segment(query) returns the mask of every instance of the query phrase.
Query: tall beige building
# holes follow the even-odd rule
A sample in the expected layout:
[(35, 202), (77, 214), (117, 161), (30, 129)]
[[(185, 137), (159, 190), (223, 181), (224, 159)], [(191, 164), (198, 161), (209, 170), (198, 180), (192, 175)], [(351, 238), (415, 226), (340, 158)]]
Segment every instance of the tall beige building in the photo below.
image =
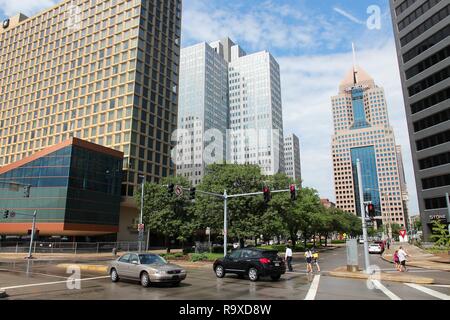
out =
[(355, 66), (340, 83), (338, 95), (332, 97), (332, 102), (334, 126), (334, 134), (332, 140), (332, 150), (336, 203), (337, 207), (360, 216), (360, 205), (356, 166), (357, 158), (361, 163), (364, 202), (371, 202), (375, 207), (378, 224), (391, 222), (405, 226), (405, 204), (403, 200), (402, 182), (400, 177), (397, 148), (393, 129), (389, 123), (386, 101), (383, 88), (377, 86), (374, 81), (363, 69)]
[(67, 0), (30, 18), (20, 14), (5, 21), (0, 29), (0, 167), (12, 163), (71, 137), (79, 138), (124, 152), (124, 174), (122, 188), (123, 199), (119, 233), (127, 238), (137, 216), (137, 210), (131, 198), (143, 176), (149, 181), (157, 182), (160, 178), (174, 174), (175, 170), (170, 158), (171, 134), (177, 125), (178, 82), (181, 24), (181, 0), (96, 0)]

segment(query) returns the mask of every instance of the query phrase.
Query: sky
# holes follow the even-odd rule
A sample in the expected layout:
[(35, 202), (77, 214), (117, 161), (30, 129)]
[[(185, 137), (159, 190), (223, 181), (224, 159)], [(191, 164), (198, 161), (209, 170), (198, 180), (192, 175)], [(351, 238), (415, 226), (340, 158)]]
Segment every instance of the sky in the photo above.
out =
[[(373, 77), (377, 85), (385, 89), (390, 122), (394, 129), (397, 144), (401, 145), (409, 196), (409, 211), (412, 216), (419, 213), (403, 99), (388, 0), (183, 0), (182, 47), (201, 42), (211, 42), (228, 36), (248, 53), (264, 50), (268, 50), (280, 64), (284, 128), (284, 133), (295, 133), (300, 138), (302, 175), (304, 185), (317, 189), (321, 197), (335, 201), (331, 152), (331, 138), (333, 131), (331, 96), (337, 94), (340, 81), (352, 66), (352, 41), (356, 45), (356, 63)], [(27, 15), (32, 15), (55, 4), (59, 0), (0, 0), (0, 19), (22, 12)]]

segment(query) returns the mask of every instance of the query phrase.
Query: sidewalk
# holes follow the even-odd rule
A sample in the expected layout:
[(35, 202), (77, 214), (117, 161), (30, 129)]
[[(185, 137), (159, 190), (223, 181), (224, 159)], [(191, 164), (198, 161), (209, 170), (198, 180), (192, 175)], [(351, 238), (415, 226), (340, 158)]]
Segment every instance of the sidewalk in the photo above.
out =
[(432, 278), (415, 276), (405, 273), (398, 273), (390, 274), (381, 272), (373, 275), (364, 274), (361, 269), (357, 272), (351, 272), (347, 271), (346, 267), (339, 267), (334, 270), (322, 272), (322, 274), (335, 277), (347, 278), (362, 279), (368, 279), (386, 281), (400, 282), (404, 283), (427, 284), (434, 284), (434, 279)]
[(397, 243), (390, 246), (389, 250), (386, 249), (382, 256), (382, 259), (388, 262), (393, 263), (393, 254), (401, 245), (409, 255), (407, 259), (407, 268), (408, 266), (444, 271), (450, 271), (450, 256), (447, 257), (434, 255), (427, 252), (413, 245), (406, 243)]
[[(68, 253), (33, 253), (33, 261), (98, 261), (109, 261), (115, 259), (125, 252), (117, 251), (117, 256), (113, 256), (112, 253), (82, 253), (78, 254)], [(0, 262), (15, 262), (24, 261), (28, 254), (26, 253), (0, 253)], [(152, 250), (148, 253), (154, 253), (159, 254), (166, 253), (166, 250)], [(172, 249), (171, 253), (181, 252), (181, 249), (177, 250)]]

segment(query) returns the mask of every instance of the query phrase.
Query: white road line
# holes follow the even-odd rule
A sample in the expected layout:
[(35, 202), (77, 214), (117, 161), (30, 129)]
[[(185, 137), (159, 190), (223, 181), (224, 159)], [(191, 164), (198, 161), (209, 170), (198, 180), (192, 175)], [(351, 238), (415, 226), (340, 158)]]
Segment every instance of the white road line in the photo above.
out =
[(306, 296), (304, 300), (315, 300), (315, 298), (319, 285), (320, 275), (315, 275), (311, 285)]
[(387, 296), (392, 300), (401, 300), (401, 298), (396, 295), (391, 291), (388, 289), (383, 285), (381, 283), (379, 280), (371, 280), (375, 287), (380, 290)]
[(406, 285), (423, 292), (439, 299), (444, 300), (450, 300), (450, 296), (442, 293), (435, 290), (430, 289), (423, 286), (411, 283), (406, 283)]
[(438, 287), (450, 288), (450, 285), (444, 285), (436, 284), (434, 284), (429, 286), (433, 286)]
[(0, 290), (7, 290), (21, 288), (39, 286), (45, 286), (50, 285), (59, 284), (76, 281), (86, 281), (100, 279), (109, 278), (109, 276), (101, 276), (97, 277), (88, 278), (80, 279), (68, 279), (64, 281), (57, 281), (53, 282), (41, 283), (32, 284), (22, 285), (7, 287), (0, 288)]

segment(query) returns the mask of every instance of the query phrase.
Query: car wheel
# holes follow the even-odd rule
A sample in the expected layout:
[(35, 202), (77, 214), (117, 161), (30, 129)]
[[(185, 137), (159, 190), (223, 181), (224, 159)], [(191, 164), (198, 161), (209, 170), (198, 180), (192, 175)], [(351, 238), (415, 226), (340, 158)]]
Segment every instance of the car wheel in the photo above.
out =
[(258, 270), (257, 269), (252, 267), (252, 268), (249, 269), (248, 274), (250, 281), (257, 281), (259, 277), (258, 272)]
[(117, 282), (119, 281), (119, 277), (117, 272), (115, 268), (111, 269), (110, 275), (112, 283), (113, 282)]
[(272, 275), (271, 278), (273, 281), (278, 281), (281, 277), (281, 275)]
[(144, 287), (148, 287), (150, 284), (150, 280), (149, 276), (147, 272), (142, 272), (141, 276), (140, 277), (140, 281), (142, 286)]
[(223, 278), (225, 276), (225, 272), (223, 266), (219, 265), (218, 265), (215, 270), (216, 276), (219, 278)]

